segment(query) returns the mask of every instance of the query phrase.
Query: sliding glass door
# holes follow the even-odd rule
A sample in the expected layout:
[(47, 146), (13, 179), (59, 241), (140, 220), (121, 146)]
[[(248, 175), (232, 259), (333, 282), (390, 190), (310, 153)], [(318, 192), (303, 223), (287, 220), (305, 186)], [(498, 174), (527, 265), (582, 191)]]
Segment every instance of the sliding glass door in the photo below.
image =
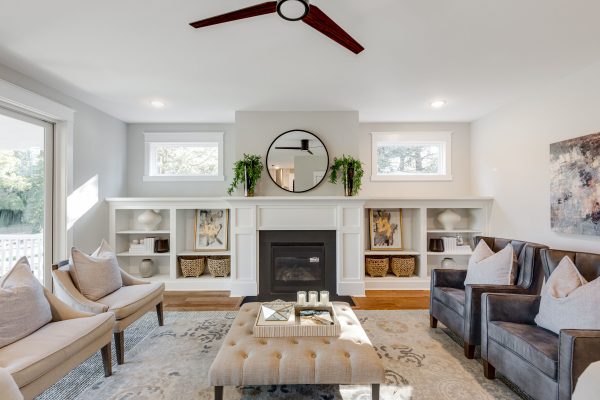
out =
[(49, 269), (52, 261), (52, 206), (53, 166), (53, 124), (11, 111), (0, 108), (0, 275), (4, 275), (20, 257), (27, 256), (35, 276), (43, 283), (50, 283)]

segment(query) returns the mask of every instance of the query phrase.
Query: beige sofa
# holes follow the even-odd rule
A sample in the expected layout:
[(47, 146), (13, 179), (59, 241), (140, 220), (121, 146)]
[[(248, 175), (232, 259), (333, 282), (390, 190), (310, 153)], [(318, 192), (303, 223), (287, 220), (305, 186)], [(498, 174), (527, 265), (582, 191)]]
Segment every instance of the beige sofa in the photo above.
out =
[(111, 357), (111, 334), (114, 323), (114, 317), (112, 313), (103, 313), (95, 315), (74, 310), (60, 300), (47, 290), (44, 290), (45, 295), (50, 305), (52, 316), (52, 321), (30, 335), (0, 349), (0, 368), (11, 374), (14, 384), (2, 377), (0, 385), (3, 400), (5, 387), (7, 399), (19, 399), (18, 395), (13, 393), (15, 383), (25, 399), (32, 399), (54, 384), (72, 369), (80, 364), (101, 349), (104, 366), (105, 376), (110, 376), (112, 372)]
[(52, 267), (54, 291), (57, 296), (76, 310), (97, 314), (105, 312), (110, 312), (114, 314), (116, 321), (113, 328), (118, 365), (124, 363), (124, 330), (147, 312), (156, 309), (159, 325), (163, 326), (163, 301), (164, 283), (152, 283), (138, 279), (121, 270), (123, 286), (114, 292), (96, 301), (91, 301), (81, 294), (73, 282), (69, 271), (70, 265), (68, 261), (64, 261)]

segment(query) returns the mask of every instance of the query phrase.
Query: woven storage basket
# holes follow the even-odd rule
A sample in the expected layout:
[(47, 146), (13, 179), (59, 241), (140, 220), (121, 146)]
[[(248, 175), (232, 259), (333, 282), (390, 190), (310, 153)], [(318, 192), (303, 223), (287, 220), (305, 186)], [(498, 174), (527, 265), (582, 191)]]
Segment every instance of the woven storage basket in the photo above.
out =
[(406, 257), (392, 257), (391, 264), (391, 268), (393, 273), (398, 277), (408, 277), (412, 276), (415, 270), (415, 258), (411, 256)]
[(180, 257), (179, 260), (181, 272), (184, 277), (197, 277), (201, 276), (204, 272), (205, 268), (205, 261), (204, 257)]
[(389, 257), (366, 257), (366, 270), (368, 274), (372, 277), (385, 277), (389, 269)]
[(214, 277), (225, 277), (229, 275), (231, 270), (230, 265), (230, 256), (210, 256), (208, 258), (207, 265), (209, 273)]

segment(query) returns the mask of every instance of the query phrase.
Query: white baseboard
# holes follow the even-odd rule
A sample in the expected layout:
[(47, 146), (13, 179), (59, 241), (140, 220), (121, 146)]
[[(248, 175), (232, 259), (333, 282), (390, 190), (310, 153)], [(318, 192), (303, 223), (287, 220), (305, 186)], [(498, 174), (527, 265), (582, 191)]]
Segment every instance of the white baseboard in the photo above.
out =
[(360, 281), (355, 281), (351, 282), (337, 282), (337, 294), (343, 296), (365, 296), (365, 286), (364, 282)]

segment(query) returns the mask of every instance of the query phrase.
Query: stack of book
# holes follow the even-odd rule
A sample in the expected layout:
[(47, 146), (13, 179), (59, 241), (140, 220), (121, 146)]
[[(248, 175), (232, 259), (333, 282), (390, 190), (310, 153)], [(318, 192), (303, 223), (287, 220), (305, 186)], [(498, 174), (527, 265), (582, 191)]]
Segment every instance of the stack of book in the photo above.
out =
[(130, 242), (129, 253), (140, 254), (149, 254), (154, 253), (155, 238), (153, 237), (148, 238), (140, 239), (138, 244), (133, 242), (131, 244)]

